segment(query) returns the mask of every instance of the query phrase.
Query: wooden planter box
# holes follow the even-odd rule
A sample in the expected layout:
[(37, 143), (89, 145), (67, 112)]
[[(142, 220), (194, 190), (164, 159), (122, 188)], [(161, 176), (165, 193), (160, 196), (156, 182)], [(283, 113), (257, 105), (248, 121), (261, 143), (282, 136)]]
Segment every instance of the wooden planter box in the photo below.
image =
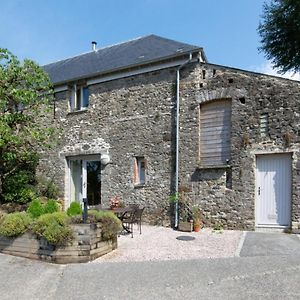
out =
[(101, 223), (95, 224), (82, 224), (70, 225), (74, 231), (74, 240), (66, 245), (62, 246), (56, 246), (51, 244), (44, 239), (38, 237), (34, 234), (28, 232), (17, 238), (12, 238), (0, 237), (0, 252), (7, 254), (34, 259), (36, 259), (53, 263), (59, 263), (63, 264), (68, 263), (74, 263), (87, 262), (95, 259), (117, 248), (117, 233), (114, 238), (108, 241), (102, 241), (101, 236)]
[(179, 224), (178, 229), (179, 231), (188, 232), (192, 232), (193, 230), (193, 223), (191, 222), (186, 222), (180, 221)]

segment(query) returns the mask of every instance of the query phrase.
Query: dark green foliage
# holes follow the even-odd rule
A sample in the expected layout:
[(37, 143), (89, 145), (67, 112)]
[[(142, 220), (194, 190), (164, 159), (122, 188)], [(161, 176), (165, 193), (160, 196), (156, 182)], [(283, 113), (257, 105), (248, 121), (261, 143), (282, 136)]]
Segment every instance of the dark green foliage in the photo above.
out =
[(68, 222), (69, 218), (65, 213), (61, 212), (57, 212), (55, 213), (42, 215), (36, 220), (32, 227), (32, 231), (39, 236), (44, 238), (50, 243), (56, 245), (60, 245), (65, 244), (73, 239), (73, 230), (69, 227)]
[(300, 72), (300, 0), (274, 0), (269, 4), (265, 3), (263, 12), (262, 21), (259, 26), (258, 31), (261, 37), (261, 41), (262, 45), (260, 49), (264, 51), (267, 59), (272, 60), (273, 64), (277, 68), (283, 73), (289, 71)]
[(49, 179), (43, 176), (39, 176), (37, 179), (37, 183), (36, 188), (38, 195), (42, 197), (46, 197), (50, 199), (56, 199), (59, 195), (59, 190), (55, 184), (52, 179)]
[(3, 200), (6, 202), (27, 203), (31, 201), (36, 198), (36, 195), (34, 187), (35, 181), (35, 169), (37, 162), (36, 156), (30, 158), (27, 162), (22, 164), (19, 169), (7, 176), (3, 183), (2, 189), (3, 193)]
[(26, 59), (22, 63), (11, 53), (5, 49), (0, 48), (0, 202), (13, 202), (24, 203), (29, 202), (34, 198), (35, 172), (38, 160), (37, 151), (48, 147), (55, 142), (54, 135), (54, 123), (47, 117), (47, 113), (52, 106), (53, 93), (48, 75), (34, 62)]
[(34, 199), (30, 204), (27, 210), (27, 213), (33, 218), (37, 218), (43, 214), (44, 214), (44, 208), (42, 204), (39, 199)]
[(18, 212), (16, 213), (8, 214), (3, 216), (0, 221), (0, 235), (2, 236), (11, 237), (15, 237), (20, 235), (26, 232), (29, 228), (32, 222), (32, 220), (29, 215), (24, 212)]
[(102, 224), (102, 239), (104, 240), (108, 240), (114, 237), (117, 232), (121, 230), (122, 224), (119, 218), (112, 212), (100, 211), (96, 211), (92, 210), (88, 212), (89, 214), (89, 218), (91, 223), (95, 223), (98, 222)]
[(50, 213), (58, 212), (59, 210), (59, 206), (55, 200), (51, 199), (49, 200), (48, 200), (44, 207), (44, 212), (45, 214)]
[(67, 214), (68, 216), (72, 216), (81, 215), (82, 214), (82, 210), (81, 206), (79, 202), (75, 202), (75, 201), (71, 203), (69, 208), (67, 210)]

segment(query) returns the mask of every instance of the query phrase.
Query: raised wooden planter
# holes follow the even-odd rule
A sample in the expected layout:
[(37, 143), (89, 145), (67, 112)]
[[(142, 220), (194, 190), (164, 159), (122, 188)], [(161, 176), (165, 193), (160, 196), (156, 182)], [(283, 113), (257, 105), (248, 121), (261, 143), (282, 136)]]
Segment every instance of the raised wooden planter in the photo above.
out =
[(49, 262), (65, 264), (66, 263), (74, 263), (87, 262), (95, 259), (117, 248), (117, 233), (112, 240), (106, 241), (102, 241), (101, 236), (101, 224), (81, 224), (71, 225), (74, 231), (74, 240), (66, 245), (62, 246), (56, 246), (51, 244), (44, 239), (37, 236), (31, 233), (26, 233), (19, 237), (13, 238), (0, 237), (0, 252), (7, 254), (34, 259), (37, 259)]
[(193, 230), (193, 223), (191, 222), (186, 222), (180, 221), (179, 224), (178, 229), (179, 231), (188, 232), (192, 232)]

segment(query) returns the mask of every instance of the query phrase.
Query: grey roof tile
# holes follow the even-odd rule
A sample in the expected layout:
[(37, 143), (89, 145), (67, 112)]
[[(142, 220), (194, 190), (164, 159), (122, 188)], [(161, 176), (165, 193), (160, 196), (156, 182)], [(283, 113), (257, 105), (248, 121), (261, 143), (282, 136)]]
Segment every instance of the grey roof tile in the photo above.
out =
[(202, 48), (197, 46), (187, 44), (168, 39), (154, 35), (150, 35), (143, 37), (126, 42), (103, 48), (56, 62), (43, 66), (44, 70), (49, 74), (50, 78), (54, 84), (63, 83), (82, 78), (86, 78), (119, 69), (127, 68), (131, 66), (148, 63), (154, 61), (162, 60), (162, 59), (183, 54), (191, 51), (202, 50)]

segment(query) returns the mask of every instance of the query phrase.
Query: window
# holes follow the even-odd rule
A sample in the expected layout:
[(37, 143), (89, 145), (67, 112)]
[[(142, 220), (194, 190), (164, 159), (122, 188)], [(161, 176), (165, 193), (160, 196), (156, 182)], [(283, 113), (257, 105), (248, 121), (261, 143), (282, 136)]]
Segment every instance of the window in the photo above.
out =
[(260, 116), (260, 133), (261, 137), (267, 137), (269, 133), (269, 118), (268, 113), (262, 113)]
[(216, 100), (205, 103), (200, 106), (200, 164), (205, 167), (205, 166), (228, 165), (231, 158), (231, 100)]
[(87, 86), (82, 86), (74, 85), (71, 90), (70, 107), (71, 111), (79, 111), (84, 109), (88, 107), (89, 103), (89, 90)]
[(134, 185), (144, 185), (146, 182), (146, 161), (144, 157), (135, 157), (134, 162), (134, 181)]

